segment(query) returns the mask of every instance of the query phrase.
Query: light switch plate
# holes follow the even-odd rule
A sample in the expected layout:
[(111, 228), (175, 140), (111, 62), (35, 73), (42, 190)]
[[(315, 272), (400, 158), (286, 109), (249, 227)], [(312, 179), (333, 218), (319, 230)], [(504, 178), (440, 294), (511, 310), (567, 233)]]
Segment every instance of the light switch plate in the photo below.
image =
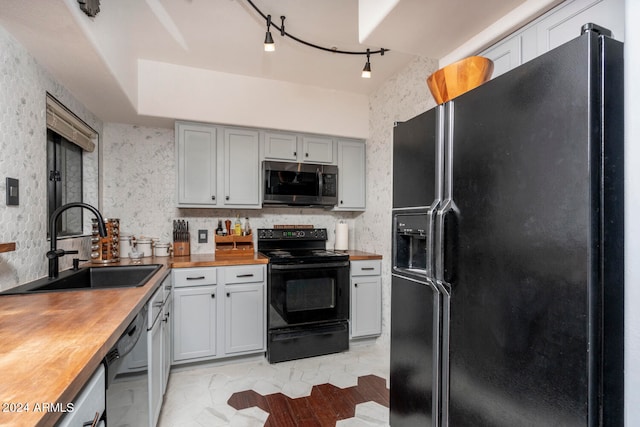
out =
[(15, 206), (19, 205), (19, 180), (17, 179), (6, 177), (6, 205), (11, 206)]
[(208, 230), (198, 230), (198, 243), (207, 243), (208, 241)]

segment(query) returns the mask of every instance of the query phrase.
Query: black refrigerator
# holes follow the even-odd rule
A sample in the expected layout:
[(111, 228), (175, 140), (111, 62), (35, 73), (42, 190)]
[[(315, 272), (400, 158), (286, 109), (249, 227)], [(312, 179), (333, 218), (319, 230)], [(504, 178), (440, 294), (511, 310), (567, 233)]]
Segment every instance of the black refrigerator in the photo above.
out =
[(390, 426), (623, 426), (623, 294), (623, 47), (606, 30), (588, 23), (579, 37), (442, 105), (394, 127), (393, 170), (390, 414)]

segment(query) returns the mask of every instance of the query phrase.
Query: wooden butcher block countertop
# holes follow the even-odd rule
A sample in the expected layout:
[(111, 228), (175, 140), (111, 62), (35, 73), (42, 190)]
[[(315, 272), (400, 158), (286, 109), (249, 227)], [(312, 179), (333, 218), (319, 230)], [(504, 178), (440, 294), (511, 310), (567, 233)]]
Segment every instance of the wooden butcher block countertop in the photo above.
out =
[(383, 258), (382, 255), (356, 250), (349, 250), (344, 252), (349, 255), (349, 260), (351, 261), (368, 260), (380, 260)]
[[(0, 295), (0, 426), (51, 426), (62, 414), (58, 412), (39, 412), (32, 410), (43, 403), (71, 403), (102, 361), (107, 352), (115, 343), (139, 311), (153, 294), (172, 267), (209, 266), (252, 264), (266, 264), (268, 259), (260, 255), (238, 260), (215, 260), (214, 255), (194, 255), (190, 257), (152, 257), (143, 259), (145, 264), (162, 264), (161, 269), (142, 287), (130, 288), (83, 290), (20, 295)], [(14, 412), (15, 407), (29, 403), (29, 410), (24, 412)], [(125, 265), (131, 262), (123, 259), (120, 263), (110, 265)]]

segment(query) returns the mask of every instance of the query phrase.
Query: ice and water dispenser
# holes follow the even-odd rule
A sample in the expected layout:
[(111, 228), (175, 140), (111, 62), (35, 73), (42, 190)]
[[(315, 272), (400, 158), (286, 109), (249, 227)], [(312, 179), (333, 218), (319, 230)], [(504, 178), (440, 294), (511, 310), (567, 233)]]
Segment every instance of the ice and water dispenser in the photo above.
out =
[(399, 213), (394, 215), (394, 243), (393, 241), (394, 261), (393, 270), (398, 273), (425, 276), (427, 272), (427, 254), (429, 233), (428, 226), (429, 222), (427, 213)]

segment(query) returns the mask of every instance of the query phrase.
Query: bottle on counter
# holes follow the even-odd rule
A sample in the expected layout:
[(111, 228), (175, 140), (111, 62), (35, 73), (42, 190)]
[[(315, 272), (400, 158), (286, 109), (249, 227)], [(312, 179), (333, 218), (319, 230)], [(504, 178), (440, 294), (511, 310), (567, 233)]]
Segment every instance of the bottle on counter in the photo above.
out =
[(216, 235), (223, 235), (223, 233), (222, 220), (218, 220), (218, 224), (215, 233), (216, 231)]
[(234, 224), (234, 234), (239, 236), (242, 235), (242, 226), (238, 213), (236, 220)]
[(244, 231), (243, 234), (246, 235), (250, 235), (251, 233), (251, 229), (248, 217), (245, 217), (244, 227)]

